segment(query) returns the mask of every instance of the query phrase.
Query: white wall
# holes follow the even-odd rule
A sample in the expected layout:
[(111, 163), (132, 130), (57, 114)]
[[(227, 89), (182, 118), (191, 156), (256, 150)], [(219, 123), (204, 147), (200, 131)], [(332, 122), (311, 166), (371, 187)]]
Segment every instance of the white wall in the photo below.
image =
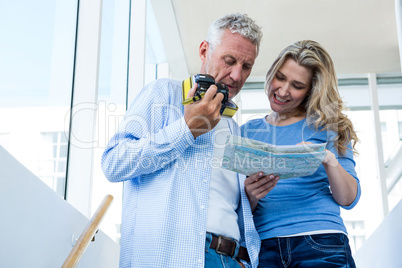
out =
[(356, 253), (354, 257), (357, 267), (368, 268), (385, 268), (383, 267), (393, 268), (402, 267), (401, 240), (402, 242), (402, 201), (400, 201), (387, 216), (377, 229)]
[[(0, 267), (29, 267), (34, 268), (61, 267), (73, 246), (72, 242), (74, 234), (77, 239), (86, 227), (89, 220), (58, 195), (44, 183), (21, 164), (0, 145)], [(90, 243), (78, 266), (83, 267), (111, 268), (118, 267), (119, 246), (100, 230), (95, 237), (95, 241)]]

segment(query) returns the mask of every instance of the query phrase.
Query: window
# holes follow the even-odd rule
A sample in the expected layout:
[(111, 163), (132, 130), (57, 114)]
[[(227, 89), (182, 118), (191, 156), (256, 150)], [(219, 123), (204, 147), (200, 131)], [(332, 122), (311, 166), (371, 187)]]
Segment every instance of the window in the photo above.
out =
[(0, 133), (0, 146), (1, 146), (7, 150), (8, 149), (9, 139), (9, 133)]
[(360, 220), (347, 220), (344, 222), (348, 231), (348, 235), (350, 246), (351, 247), (352, 255), (357, 251), (357, 249), (361, 247), (365, 240), (365, 230), (364, 221)]
[(1, 60), (0, 69), (0, 133), (8, 133), (1, 135), (1, 144), (6, 143), (6, 148), (15, 158), (59, 193), (64, 196), (66, 141), (63, 134), (69, 132), (69, 118), (65, 118), (70, 108), (71, 104), (77, 9), (77, 1), (65, 0), (40, 0), (36, 1), (22, 0), (20, 1), (4, 1), (0, 10), (2, 41), (0, 43), (0, 56)]
[(65, 176), (66, 170), (67, 150), (68, 144), (67, 139), (64, 132), (50, 132), (41, 134), (42, 138), (40, 149), (40, 155), (38, 176), (50, 187), (56, 191), (60, 195), (64, 198), (65, 188)]
[(402, 142), (402, 123), (400, 120), (398, 123), (399, 140), (401, 140)]
[[(99, 70), (98, 111), (96, 132), (96, 136), (99, 146), (94, 148), (93, 177), (92, 186), (92, 214), (97, 208), (97, 204), (100, 204), (105, 195), (109, 194), (113, 195), (114, 199), (111, 206), (101, 224), (101, 229), (117, 242), (120, 240), (120, 230), (122, 207), (122, 193), (123, 183), (111, 183), (107, 181), (101, 169), (101, 156), (108, 142), (117, 131), (126, 111), (127, 87), (127, 80), (132, 79), (127, 77), (128, 72), (127, 68), (128, 64), (130, 9), (129, 11), (130, 4), (128, 0), (121, 1), (109, 0), (103, 0), (102, 18), (100, 64)], [(158, 78), (167, 76), (168, 72), (168, 67), (161, 40), (152, 7), (147, 0), (146, 16), (145, 59), (144, 73), (145, 79), (144, 83), (148, 83)]]
[(399, 149), (398, 145), (400, 142), (400, 137), (401, 135), (399, 130), (400, 124), (398, 116), (402, 111), (402, 110), (388, 109), (386, 110), (380, 110), (380, 118), (382, 142), (383, 146), (384, 156), (384, 160), (386, 163), (393, 160), (392, 159), (396, 149)]

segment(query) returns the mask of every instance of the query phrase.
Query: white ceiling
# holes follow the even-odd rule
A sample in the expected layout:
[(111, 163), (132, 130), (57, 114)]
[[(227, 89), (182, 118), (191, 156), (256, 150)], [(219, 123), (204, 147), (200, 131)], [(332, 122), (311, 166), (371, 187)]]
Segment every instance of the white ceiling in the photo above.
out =
[(200, 71), (200, 61), (198, 55), (198, 47), (202, 40), (206, 38), (208, 27), (215, 19), (228, 13), (235, 12), (246, 13), (261, 26), (264, 34), (258, 58), (252, 72), (251, 77), (258, 78), (264, 77), (270, 65), (282, 49), (290, 43), (304, 39), (312, 39), (322, 44), (332, 56), (338, 75), (343, 76), (370, 73), (399, 73), (401, 69), (395, 13), (395, 4), (393, 0), (263, 0), (151, 0), (161, 33), (168, 60), (174, 77), (180, 78)]

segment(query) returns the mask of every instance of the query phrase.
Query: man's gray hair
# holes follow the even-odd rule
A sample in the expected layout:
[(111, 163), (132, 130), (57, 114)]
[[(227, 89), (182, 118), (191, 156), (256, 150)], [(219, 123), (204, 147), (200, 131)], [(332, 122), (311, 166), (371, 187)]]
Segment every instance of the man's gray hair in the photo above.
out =
[(232, 13), (218, 19), (210, 25), (208, 33), (207, 41), (213, 51), (217, 45), (219, 45), (222, 36), (225, 30), (228, 29), (233, 33), (238, 33), (243, 37), (247, 39), (257, 46), (257, 55), (258, 55), (260, 44), (262, 38), (262, 34), (261, 29), (254, 21), (245, 14), (236, 13)]

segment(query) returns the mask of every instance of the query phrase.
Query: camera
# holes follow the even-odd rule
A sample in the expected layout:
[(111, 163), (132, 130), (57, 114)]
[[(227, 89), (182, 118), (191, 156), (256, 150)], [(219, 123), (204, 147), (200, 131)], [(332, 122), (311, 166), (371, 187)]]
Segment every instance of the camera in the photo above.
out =
[[(215, 85), (217, 88), (217, 93), (222, 93), (224, 96), (222, 103), (223, 104), (227, 103), (229, 98), (229, 91), (226, 85), (218, 83), (215, 83), (215, 79), (211, 75), (205, 74), (198, 74), (192, 76), (185, 80), (184, 80), (182, 85), (185, 90), (184, 91), (188, 92), (189, 89), (191, 89), (194, 83), (197, 83), (198, 85), (195, 95), (198, 96), (203, 92), (206, 92), (211, 85)], [(186, 91), (186, 87), (190, 87), (187, 89)]]

